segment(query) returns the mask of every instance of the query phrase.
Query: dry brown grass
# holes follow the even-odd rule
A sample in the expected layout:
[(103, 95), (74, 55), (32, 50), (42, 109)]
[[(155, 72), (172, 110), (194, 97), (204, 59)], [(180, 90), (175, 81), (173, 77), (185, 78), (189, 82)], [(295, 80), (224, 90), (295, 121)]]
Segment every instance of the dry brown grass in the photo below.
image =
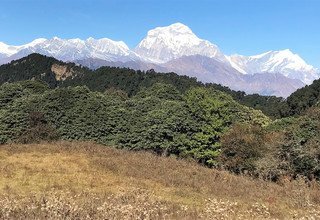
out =
[(12, 145), (0, 146), (0, 219), (169, 219), (290, 219), (295, 218), (320, 219), (320, 186), (314, 182), (310, 188), (303, 179), (281, 185), (259, 180), (254, 180), (247, 177), (235, 176), (228, 173), (206, 168), (192, 162), (160, 157), (144, 152), (130, 152), (107, 147), (91, 143), (63, 142), (48, 144)]

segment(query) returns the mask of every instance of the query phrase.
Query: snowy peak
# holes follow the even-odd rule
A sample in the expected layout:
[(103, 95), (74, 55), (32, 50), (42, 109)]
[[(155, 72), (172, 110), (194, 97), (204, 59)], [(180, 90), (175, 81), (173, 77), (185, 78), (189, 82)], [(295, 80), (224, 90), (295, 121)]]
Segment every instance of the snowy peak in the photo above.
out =
[(162, 63), (184, 56), (199, 55), (206, 56), (211, 58), (215, 58), (222, 61), (226, 61), (225, 57), (220, 51), (217, 46), (209, 42), (210, 41), (203, 40), (197, 37), (188, 26), (180, 23), (176, 23), (165, 27), (158, 27), (154, 29), (149, 31), (147, 35), (138, 45), (135, 49), (135, 52), (142, 57), (149, 61), (158, 63)]
[(266, 73), (280, 73), (285, 76), (292, 79), (296, 79), (300, 80), (306, 84), (311, 84), (314, 80), (319, 78), (319, 70), (308, 64), (297, 54), (295, 54), (288, 49), (284, 50), (276, 51), (269, 51), (265, 53), (257, 55), (251, 56), (233, 55), (227, 58), (233, 67), (241, 72), (245, 74)]
[(14, 54), (19, 52), (19, 51), (24, 49), (27, 48), (35, 46), (47, 40), (43, 38), (38, 38), (40, 39), (36, 39), (29, 43), (24, 45), (18, 46), (14, 46), (8, 45), (2, 42), (0, 42), (0, 54), (3, 54), (7, 56), (8, 57)]
[[(4, 44), (0, 44), (0, 54), (4, 54), (8, 57), (12, 59), (18, 59), (23, 57), (32, 53), (39, 53), (45, 55), (51, 56), (64, 61), (73, 61), (90, 58), (96, 58), (105, 60), (110, 61), (128, 61), (133, 59), (137, 59), (138, 56), (133, 53), (124, 42), (120, 41), (114, 41), (107, 38), (98, 39), (90, 38), (86, 40), (82, 40), (78, 38), (72, 39), (63, 39), (56, 37), (52, 37), (54, 38), (48, 39), (40, 38), (35, 40), (30, 43), (24, 45), (18, 46), (9, 46)], [(11, 51), (8, 50), (11, 48)]]
[(109, 53), (113, 54), (128, 55), (130, 54), (130, 50), (128, 46), (122, 41), (114, 41), (107, 38), (97, 39), (92, 38), (88, 38), (84, 43), (89, 46), (93, 48), (92, 49), (97, 51)]
[(1, 55), (7, 57), (12, 55), (16, 53), (18, 50), (19, 49), (15, 46), (8, 45), (2, 42), (0, 42), (0, 54), (3, 54)]
[(270, 51), (263, 54), (249, 57), (250, 60), (259, 60), (266, 61), (266, 65), (265, 68), (271, 67), (271, 71), (276, 71), (277, 68), (285, 67), (289, 67), (296, 70), (300, 70), (301, 68), (305, 68), (311, 71), (312, 67), (312, 66), (306, 64), (306, 62), (298, 55), (293, 53), (288, 49), (284, 50), (278, 51)]
[(158, 27), (152, 30), (148, 31), (147, 37), (156, 37), (162, 34), (168, 35), (172, 35), (176, 36), (181, 35), (193, 35), (195, 36), (191, 29), (187, 26), (181, 23), (177, 23), (164, 27)]
[(40, 44), (48, 40), (44, 38), (40, 38), (36, 39), (29, 43), (21, 46), (17, 48), (25, 48), (35, 46), (38, 44)]
[[(114, 41), (110, 39), (106, 38), (98, 39), (91, 38), (91, 37), (86, 40), (82, 40), (78, 38), (70, 39), (61, 39), (57, 37), (53, 37), (52, 39), (48, 39), (38, 40), (38, 43), (31, 45), (34, 47), (43, 47), (49, 49), (51, 48), (49, 47), (60, 47), (60, 49), (73, 49), (77, 48), (86, 49), (92, 49), (92, 52), (101, 52), (117, 54), (120, 53), (125, 54), (129, 54), (130, 49), (128, 47), (124, 42), (120, 41)], [(30, 45), (32, 44), (31, 42)]]

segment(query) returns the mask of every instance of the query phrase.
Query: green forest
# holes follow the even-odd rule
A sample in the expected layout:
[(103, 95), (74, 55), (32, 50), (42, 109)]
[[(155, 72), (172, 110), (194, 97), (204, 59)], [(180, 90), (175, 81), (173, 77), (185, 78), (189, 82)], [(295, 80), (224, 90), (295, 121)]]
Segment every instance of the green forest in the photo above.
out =
[[(65, 63), (35, 53), (22, 59), (0, 67), (0, 143), (28, 143), (58, 140), (80, 140), (91, 141), (120, 148), (149, 151), (162, 156), (170, 156), (194, 160), (206, 166), (225, 169), (238, 174), (245, 174), (274, 181), (284, 175), (294, 177), (303, 176), (310, 179), (320, 179), (320, 108), (318, 104), (320, 93), (320, 81), (316, 81), (311, 85), (299, 90), (286, 99), (275, 97), (260, 96), (256, 94), (250, 95), (215, 84), (203, 84), (192, 78), (171, 73), (157, 73), (152, 70), (144, 72), (125, 68), (103, 67), (94, 71), (71, 63)], [(57, 77), (57, 73), (52, 69), (53, 64), (63, 66), (63, 73)]]

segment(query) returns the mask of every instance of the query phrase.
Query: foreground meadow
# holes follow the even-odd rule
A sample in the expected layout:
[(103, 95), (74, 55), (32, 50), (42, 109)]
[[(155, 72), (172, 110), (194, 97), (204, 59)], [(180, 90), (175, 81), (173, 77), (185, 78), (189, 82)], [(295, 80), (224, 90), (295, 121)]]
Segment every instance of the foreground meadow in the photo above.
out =
[(284, 180), (279, 184), (229, 174), (229, 173), (203, 167), (191, 161), (180, 160), (156, 156), (145, 152), (132, 152), (111, 148), (89, 142), (58, 142), (50, 143), (23, 145), (12, 144), (0, 146), (0, 219), (294, 219), (320, 219), (320, 188), (317, 182), (307, 183), (302, 179), (291, 181)]

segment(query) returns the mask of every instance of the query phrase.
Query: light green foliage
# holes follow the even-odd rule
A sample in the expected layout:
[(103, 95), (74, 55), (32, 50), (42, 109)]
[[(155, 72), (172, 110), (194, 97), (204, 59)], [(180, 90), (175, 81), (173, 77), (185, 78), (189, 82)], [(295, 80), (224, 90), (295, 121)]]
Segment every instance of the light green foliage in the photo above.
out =
[(218, 156), (221, 148), (220, 138), (234, 122), (242, 122), (253, 123), (261, 125), (266, 125), (269, 121), (268, 117), (264, 116), (260, 111), (250, 109), (250, 108), (243, 106), (236, 102), (228, 95), (222, 92), (212, 89), (198, 87), (193, 89), (189, 90), (185, 96), (185, 100), (191, 114), (196, 122), (197, 128), (191, 137), (190, 145), (184, 145), (189, 148), (185, 152), (193, 154), (195, 158), (202, 162), (211, 166), (216, 164), (215, 158)]

